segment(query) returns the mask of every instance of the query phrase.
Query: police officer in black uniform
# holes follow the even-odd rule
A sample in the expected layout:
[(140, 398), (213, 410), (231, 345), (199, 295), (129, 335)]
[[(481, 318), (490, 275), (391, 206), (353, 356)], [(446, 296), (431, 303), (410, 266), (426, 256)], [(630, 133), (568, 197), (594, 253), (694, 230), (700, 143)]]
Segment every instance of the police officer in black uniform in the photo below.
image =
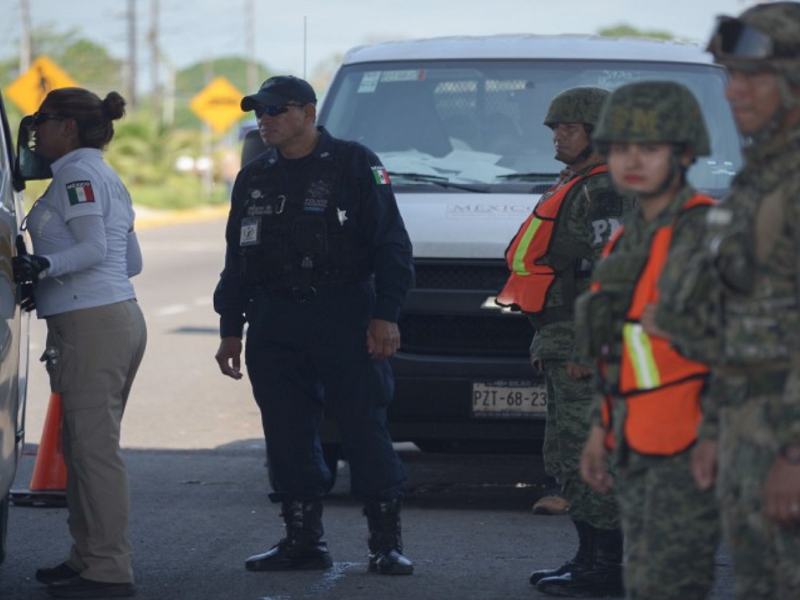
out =
[(399, 348), (398, 314), (413, 280), (412, 249), (387, 174), (376, 155), (364, 146), (332, 137), (324, 128), (316, 126), (316, 95), (307, 81), (291, 76), (275, 76), (264, 82), (258, 92), (242, 99), (241, 109), (256, 112), (261, 138), (270, 149), (243, 167), (235, 181), (226, 233), (226, 263), (214, 295), (214, 309), (219, 313), (221, 341), (216, 359), (223, 374), (239, 380), (244, 324), (248, 325), (245, 361), (266, 436), (272, 502), (280, 502), (287, 535), (265, 553), (248, 558), (245, 565), (251, 571), (327, 569), (333, 564), (323, 537), (321, 501), (332, 477), (323, 460), (318, 432), (325, 404), (338, 421), (344, 451), (351, 468), (352, 493), (364, 501), (369, 533), (369, 571), (384, 574), (412, 574), (414, 565), (402, 554), (400, 509), (405, 473), (386, 428), (386, 408), (393, 395), (393, 378), (387, 359)]

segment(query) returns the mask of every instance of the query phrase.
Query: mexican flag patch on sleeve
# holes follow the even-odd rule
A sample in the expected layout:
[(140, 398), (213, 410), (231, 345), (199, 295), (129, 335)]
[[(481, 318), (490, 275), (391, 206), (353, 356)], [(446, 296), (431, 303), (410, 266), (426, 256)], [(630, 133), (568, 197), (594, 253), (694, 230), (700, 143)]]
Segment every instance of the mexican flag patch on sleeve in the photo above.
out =
[(371, 167), (375, 182), (379, 185), (385, 185), (391, 183), (387, 172), (385, 168), (381, 166), (373, 166)]
[(94, 202), (95, 199), (91, 183), (90, 181), (75, 181), (66, 184), (69, 201), (72, 206), (83, 203)]

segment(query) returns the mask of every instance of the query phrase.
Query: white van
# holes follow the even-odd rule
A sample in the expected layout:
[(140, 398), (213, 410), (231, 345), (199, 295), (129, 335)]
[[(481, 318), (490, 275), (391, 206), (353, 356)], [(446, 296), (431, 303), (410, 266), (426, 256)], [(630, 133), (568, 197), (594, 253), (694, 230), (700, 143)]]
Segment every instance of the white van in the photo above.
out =
[[(424, 450), (541, 451), (546, 398), (543, 382), (531, 369), (528, 352), (533, 332), (525, 317), (499, 310), (493, 298), (509, 276), (503, 255), (511, 238), (564, 165), (555, 161), (550, 129), (541, 124), (551, 99), (562, 90), (582, 85), (611, 89), (638, 80), (676, 80), (688, 86), (700, 101), (712, 139), (713, 155), (698, 162), (690, 171), (691, 183), (708, 194), (722, 196), (740, 165), (740, 140), (723, 94), (726, 75), (698, 46), (639, 39), (618, 39), (587, 36), (521, 36), (457, 37), (396, 42), (352, 49), (345, 57), (322, 102), (318, 120), (336, 137), (359, 141), (377, 152), (387, 169), (414, 247), (416, 283), (399, 320), (403, 346), (393, 361), (397, 393), (389, 415), (389, 428), (396, 441), (412, 441)], [(336, 440), (335, 428), (329, 422), (322, 432), (329, 456)]]

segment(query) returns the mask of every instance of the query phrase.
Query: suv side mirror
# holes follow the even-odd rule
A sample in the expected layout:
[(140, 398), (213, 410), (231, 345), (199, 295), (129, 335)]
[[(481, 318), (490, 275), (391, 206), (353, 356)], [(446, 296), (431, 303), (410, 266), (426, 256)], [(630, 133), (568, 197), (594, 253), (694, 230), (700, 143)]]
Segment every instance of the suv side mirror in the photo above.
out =
[(15, 168), (15, 176), (23, 181), (49, 179), (53, 177), (51, 166), (52, 160), (44, 157), (35, 153), (31, 146), (31, 129), (33, 116), (27, 116), (22, 119), (19, 128), (17, 142), (17, 152)]

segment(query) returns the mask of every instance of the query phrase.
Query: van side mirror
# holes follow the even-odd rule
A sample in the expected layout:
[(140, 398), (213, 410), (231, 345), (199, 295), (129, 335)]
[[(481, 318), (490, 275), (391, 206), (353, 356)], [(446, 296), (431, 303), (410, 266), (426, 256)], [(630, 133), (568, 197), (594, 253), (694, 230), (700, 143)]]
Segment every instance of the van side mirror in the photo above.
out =
[(15, 177), (23, 181), (49, 179), (53, 177), (51, 166), (52, 160), (35, 153), (31, 146), (31, 136), (33, 116), (27, 116), (22, 119), (19, 128), (17, 142), (17, 152), (15, 168)]
[(258, 129), (254, 129), (247, 132), (244, 137), (241, 161), (241, 168), (257, 156), (258, 156), (270, 148), (263, 141), (260, 136)]

